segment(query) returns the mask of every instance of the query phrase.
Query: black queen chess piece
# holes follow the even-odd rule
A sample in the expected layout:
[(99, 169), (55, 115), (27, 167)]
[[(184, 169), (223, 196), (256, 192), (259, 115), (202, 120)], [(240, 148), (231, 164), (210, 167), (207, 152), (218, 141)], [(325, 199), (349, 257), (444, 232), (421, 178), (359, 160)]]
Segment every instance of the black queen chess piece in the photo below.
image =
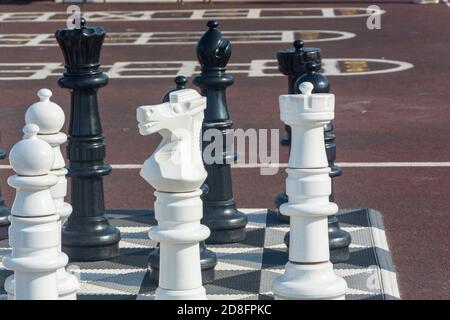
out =
[[(233, 133), (233, 123), (229, 115), (226, 98), (226, 88), (234, 83), (234, 78), (226, 72), (226, 67), (231, 55), (231, 42), (222, 38), (222, 33), (217, 29), (219, 25), (217, 21), (212, 20), (207, 22), (208, 29), (200, 39), (197, 46), (197, 58), (201, 66), (201, 74), (194, 77), (193, 81), (201, 90), (201, 94), (207, 97), (207, 107), (204, 113), (203, 133), (210, 129), (219, 130), (221, 134), (223, 150), (216, 150), (215, 159), (220, 159), (221, 163), (215, 162), (211, 164), (205, 162), (205, 166), (208, 176), (205, 182), (208, 186), (209, 192), (203, 196), (204, 212), (202, 223), (208, 226), (211, 231), (211, 236), (206, 240), (207, 244), (215, 244), (239, 242), (245, 240), (246, 228), (248, 220), (245, 214), (237, 210), (232, 191), (232, 183), (230, 162), (237, 160), (237, 153), (228, 146), (226, 141), (231, 141), (230, 137)], [(203, 141), (203, 150), (211, 141)]]
[[(277, 57), (279, 69), (280, 72), (288, 77), (288, 94), (294, 94), (294, 85), (297, 78), (306, 73), (306, 63), (313, 61), (319, 65), (321, 64), (321, 52), (319, 48), (309, 47), (304, 47), (304, 43), (302, 39), (298, 39), (293, 42), (293, 47), (287, 49), (281, 50), (277, 52)], [(277, 215), (279, 220), (283, 222), (289, 222), (289, 217), (282, 215), (278, 210), (280, 206), (288, 201), (288, 198), (285, 191), (275, 197), (275, 204), (277, 208)], [(281, 138), (281, 144), (289, 147), (289, 152), (290, 154), (291, 136), (291, 130), (289, 126), (285, 125), (287, 136)]]
[(111, 172), (111, 166), (104, 163), (105, 155), (105, 145), (99, 113), (97, 99), (97, 90), (108, 83), (108, 77), (100, 68), (99, 58), (102, 46), (106, 33), (102, 27), (87, 27), (85, 19), (81, 18), (80, 28), (56, 30), (55, 36), (64, 56), (65, 64), (65, 71), (58, 81), (58, 85), (71, 91), (71, 110), (68, 136), (67, 155), (69, 161), (68, 168), (68, 174), (71, 179), (71, 192), (73, 212), (69, 218), (62, 232), (63, 251), (68, 255), (71, 261), (93, 261), (109, 259), (118, 256), (119, 250), (120, 233), (118, 229), (110, 225), (105, 213), (103, 178)]
[[(330, 215), (328, 218), (328, 231), (330, 254), (330, 258), (331, 262), (335, 263), (347, 261), (349, 257), (349, 246), (351, 242), (351, 234), (340, 228), (338, 219), (336, 215)], [(299, 87), (301, 83), (308, 82), (312, 83), (314, 88), (312, 93), (330, 93), (330, 84), (328, 79), (323, 74), (319, 73), (321, 66), (313, 61), (306, 63), (306, 73), (299, 77), (296, 81), (294, 87), (294, 93), (298, 94), (301, 93)], [(333, 184), (334, 178), (340, 176), (342, 173), (342, 169), (334, 163), (336, 158), (336, 137), (333, 133), (333, 124), (331, 120), (324, 127), (324, 139), (328, 165), (331, 170), (330, 172), (331, 182), (331, 193), (329, 197), (330, 202), (335, 202)], [(288, 233), (285, 239), (285, 244), (290, 243), (288, 239), (289, 235)]]
[[(211, 283), (215, 278), (215, 268), (218, 261), (216, 253), (210, 250), (208, 250), (204, 241), (201, 241), (199, 245), (200, 247), (200, 260), (202, 276), (202, 283), (205, 284)], [(158, 283), (159, 279), (160, 255), (159, 243), (156, 247), (151, 250), (148, 259), (148, 263), (150, 274), (150, 278), (154, 283)], [(186, 77), (182, 75), (178, 75), (173, 79), (177, 87), (167, 92), (163, 98), (163, 103), (170, 101), (170, 93), (180, 90), (185, 89), (188, 81)], [(203, 184), (201, 188), (202, 188), (202, 198), (209, 192), (208, 188), (206, 184)]]
[[(8, 229), (10, 225), (10, 223), (8, 218), (10, 214), (10, 209), (5, 206), (5, 201), (3, 197), (2, 198), (1, 189), (0, 192), (0, 240), (7, 239), (8, 237)], [(2, 160), (6, 158), (6, 152), (2, 149), (0, 147), (0, 160)]]

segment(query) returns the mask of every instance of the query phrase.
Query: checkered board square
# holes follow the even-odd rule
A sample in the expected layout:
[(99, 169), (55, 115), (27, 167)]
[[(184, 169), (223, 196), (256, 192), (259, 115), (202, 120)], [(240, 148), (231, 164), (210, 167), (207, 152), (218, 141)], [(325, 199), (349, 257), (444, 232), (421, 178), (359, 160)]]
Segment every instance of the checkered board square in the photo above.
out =
[[(241, 209), (249, 218), (246, 239), (240, 243), (221, 245), (208, 245), (209, 249), (217, 253), (219, 261), (216, 267), (215, 280), (205, 286), (209, 299), (236, 300), (273, 299), (271, 288), (273, 280), (283, 273), (288, 257), (287, 249), (282, 240), (289, 229), (289, 225), (280, 223), (277, 219), (274, 211), (265, 209)], [(122, 235), (119, 257), (105, 261), (74, 263), (69, 264), (68, 269), (78, 275), (81, 283), (78, 299), (153, 299), (156, 286), (151, 280), (147, 265), (147, 256), (156, 243), (148, 238), (149, 226), (156, 224), (153, 212), (148, 210), (109, 210), (108, 214), (111, 224), (119, 228)], [(344, 263), (334, 264), (335, 272), (346, 279), (349, 289), (345, 299), (400, 299), (395, 270), (388, 247), (380, 212), (370, 209), (340, 210), (339, 217), (341, 227), (351, 233), (352, 241), (349, 260)], [(2, 284), (5, 278), (12, 273), (0, 265), (0, 285), (2, 298), (7, 298)], [(7, 240), (2, 240), (0, 244), (0, 256), (10, 252)]]

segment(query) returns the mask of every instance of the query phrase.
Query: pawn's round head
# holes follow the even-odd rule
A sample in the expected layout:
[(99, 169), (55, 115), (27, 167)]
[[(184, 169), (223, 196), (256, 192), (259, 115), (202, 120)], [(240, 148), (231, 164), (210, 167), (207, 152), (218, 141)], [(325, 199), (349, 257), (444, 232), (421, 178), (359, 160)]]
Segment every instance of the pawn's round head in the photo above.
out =
[(39, 127), (34, 124), (27, 124), (23, 129), (24, 134), (23, 139), (16, 143), (10, 151), (9, 161), (13, 169), (18, 175), (29, 176), (36, 176), (48, 174), (52, 167), (54, 160), (54, 153), (50, 145), (46, 142), (36, 137), (39, 132)]
[(40, 129), (40, 134), (55, 134), (59, 132), (62, 128), (64, 124), (65, 120), (64, 112), (60, 106), (49, 100), (53, 93), (48, 89), (40, 89), (37, 94), (40, 100), (29, 107), (26, 112), (25, 117), (25, 124), (36, 124)]

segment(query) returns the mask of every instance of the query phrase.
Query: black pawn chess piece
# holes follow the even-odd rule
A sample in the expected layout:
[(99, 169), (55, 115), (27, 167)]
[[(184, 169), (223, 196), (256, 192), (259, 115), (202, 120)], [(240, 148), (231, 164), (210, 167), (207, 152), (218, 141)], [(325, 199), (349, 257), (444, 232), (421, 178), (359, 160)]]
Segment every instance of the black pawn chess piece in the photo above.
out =
[[(203, 133), (210, 129), (220, 130), (223, 141), (223, 150), (216, 150), (215, 159), (220, 158), (222, 163), (215, 162), (211, 164), (204, 163), (208, 176), (205, 182), (209, 188), (209, 192), (203, 197), (204, 209), (202, 223), (208, 226), (211, 231), (211, 235), (205, 242), (209, 244), (218, 244), (238, 242), (245, 239), (245, 228), (248, 221), (246, 215), (237, 210), (232, 191), (232, 183), (230, 162), (237, 160), (237, 154), (227, 146), (226, 139), (233, 135), (232, 124), (227, 107), (226, 94), (226, 88), (234, 83), (234, 78), (225, 72), (227, 64), (231, 55), (231, 45), (229, 41), (222, 38), (221, 32), (217, 29), (218, 21), (208, 21), (207, 25), (209, 29), (200, 39), (197, 46), (197, 57), (201, 66), (201, 74), (194, 77), (193, 82), (201, 88), (201, 94), (207, 97), (207, 106), (203, 126)], [(203, 144), (203, 151), (210, 142), (206, 140)]]
[(101, 48), (106, 34), (102, 27), (89, 27), (85, 26), (86, 21), (82, 18), (80, 28), (70, 29), (60, 29), (56, 31), (55, 36), (63, 53), (65, 61), (65, 72), (58, 80), (58, 85), (71, 91), (71, 110), (68, 136), (67, 155), (69, 160), (68, 169), (71, 180), (71, 191), (73, 211), (62, 231), (62, 240), (63, 250), (69, 257), (70, 261), (92, 261), (109, 259), (118, 256), (119, 250), (120, 233), (118, 229), (110, 225), (105, 213), (103, 178), (111, 172), (111, 166), (104, 163), (105, 153), (105, 145), (99, 113), (97, 99), (97, 90), (108, 83), (108, 76), (101, 71), (99, 61)]
[(177, 87), (167, 92), (163, 98), (163, 102), (169, 102), (170, 98), (170, 93), (175, 91), (185, 89), (188, 80), (187, 79), (185, 76), (180, 75), (175, 77), (174, 81)]
[[(207, 249), (204, 241), (201, 241), (199, 245), (200, 245), (200, 259), (202, 274), (202, 283), (207, 284), (215, 280), (215, 267), (218, 261), (216, 253)], [(160, 252), (159, 244), (151, 250), (148, 259), (148, 264), (150, 272), (150, 278), (156, 285), (159, 281)], [(167, 92), (163, 99), (163, 102), (170, 102), (170, 93), (179, 90), (186, 88), (187, 78), (181, 75), (176, 77), (175, 77), (174, 81), (176, 85), (176, 88)], [(209, 192), (208, 188), (206, 184), (202, 184), (202, 189), (203, 192), (202, 197)]]
[[(279, 71), (288, 77), (288, 94), (294, 94), (294, 85), (297, 78), (306, 73), (306, 69), (305, 64), (310, 61), (313, 61), (320, 65), (321, 61), (320, 48), (304, 48), (304, 42), (300, 39), (293, 41), (293, 48), (277, 51), (277, 58), (279, 67)], [(287, 125), (284, 126), (288, 135), (281, 139), (281, 144), (289, 147), (289, 151), (290, 153), (291, 137), (291, 128)], [(274, 198), (277, 209), (279, 209), (281, 204), (288, 202), (288, 197), (285, 191)], [(283, 222), (289, 222), (289, 217), (282, 214), (277, 210), (278, 219)]]
[[(5, 201), (1, 194), (1, 189), (0, 191), (0, 240), (7, 239), (8, 237), (8, 230), (10, 223), (8, 218), (10, 214), (10, 209), (8, 209), (5, 205)], [(6, 154), (4, 150), (0, 148), (0, 160), (2, 160), (6, 158)]]
[[(351, 242), (351, 237), (349, 233), (341, 229), (336, 215), (332, 215), (328, 217), (328, 227), (330, 254), (330, 260), (334, 263), (347, 261), (349, 257), (349, 246)], [(322, 74), (318, 72), (320, 70), (320, 66), (314, 62), (308, 62), (306, 65), (307, 73), (298, 78), (295, 84), (295, 93), (300, 93), (299, 85), (303, 82), (311, 82), (314, 86), (313, 93), (330, 93), (330, 84), (327, 78)], [(331, 202), (334, 202), (333, 178), (342, 175), (342, 169), (334, 163), (336, 156), (336, 146), (335, 142), (336, 138), (332, 132), (333, 128), (332, 122), (324, 126), (325, 135), (324, 136), (328, 165), (331, 169), (330, 176), (332, 179), (332, 191), (329, 198)], [(285, 239), (285, 244), (289, 243), (288, 233)]]

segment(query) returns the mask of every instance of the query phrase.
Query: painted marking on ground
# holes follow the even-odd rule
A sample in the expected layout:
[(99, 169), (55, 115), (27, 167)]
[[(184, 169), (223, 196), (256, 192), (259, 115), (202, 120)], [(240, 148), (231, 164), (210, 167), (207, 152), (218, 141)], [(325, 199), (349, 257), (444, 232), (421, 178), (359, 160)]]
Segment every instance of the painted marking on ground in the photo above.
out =
[[(376, 10), (359, 7), (327, 7), (323, 8), (241, 8), (219, 9), (177, 10), (134, 11), (86, 11), (81, 14), (90, 22), (95, 21), (148, 21), (153, 20), (157, 21), (218, 19), (222, 20), (235, 19), (302, 19), (357, 18), (385, 14), (384, 10)], [(70, 16), (65, 12), (5, 12), (0, 14), (0, 22), (22, 22), (26, 23), (35, 22), (62, 22), (67, 20)]]
[[(450, 162), (342, 162), (340, 163), (335, 163), (339, 166), (345, 168), (443, 168), (450, 167)], [(257, 163), (255, 164), (231, 164), (231, 168), (242, 169), (267, 168), (271, 167), (274, 168), (287, 168), (288, 164), (284, 163), (270, 164)], [(112, 164), (111, 167), (117, 170), (133, 170), (142, 168), (142, 164)], [(0, 170), (11, 170), (11, 165), (0, 165)]]
[[(115, 79), (160, 78), (172, 78), (178, 75), (183, 75), (189, 77), (200, 72), (200, 67), (197, 61), (126, 61), (122, 62), (118, 61), (112, 65), (106, 65), (102, 66), (103, 71), (107, 73), (110, 78)], [(411, 63), (393, 60), (381, 59), (357, 58), (340, 58), (336, 59), (322, 59), (322, 72), (328, 76), (337, 76), (368, 75), (403, 71), (414, 67)], [(62, 63), (0, 63), (0, 80), (8, 81), (15, 80), (37, 80), (60, 76), (64, 71)], [(266, 77), (283, 76), (278, 69), (278, 64), (276, 60), (252, 60), (251, 62), (243, 63), (230, 63), (227, 67), (228, 72), (232, 74), (243, 74), (249, 77)]]
[[(291, 43), (296, 39), (303, 39), (306, 43), (313, 42), (336, 41), (350, 39), (356, 36), (354, 33), (339, 31), (323, 30), (255, 30), (253, 31), (222, 31), (223, 37), (228, 39), (234, 44), (263, 43)], [(169, 45), (196, 44), (204, 32), (188, 32), (127, 32), (107, 33), (104, 44), (108, 46), (113, 45)], [(58, 46), (53, 34), (22, 34), (0, 34), (0, 47), (24, 47), (47, 46)]]

